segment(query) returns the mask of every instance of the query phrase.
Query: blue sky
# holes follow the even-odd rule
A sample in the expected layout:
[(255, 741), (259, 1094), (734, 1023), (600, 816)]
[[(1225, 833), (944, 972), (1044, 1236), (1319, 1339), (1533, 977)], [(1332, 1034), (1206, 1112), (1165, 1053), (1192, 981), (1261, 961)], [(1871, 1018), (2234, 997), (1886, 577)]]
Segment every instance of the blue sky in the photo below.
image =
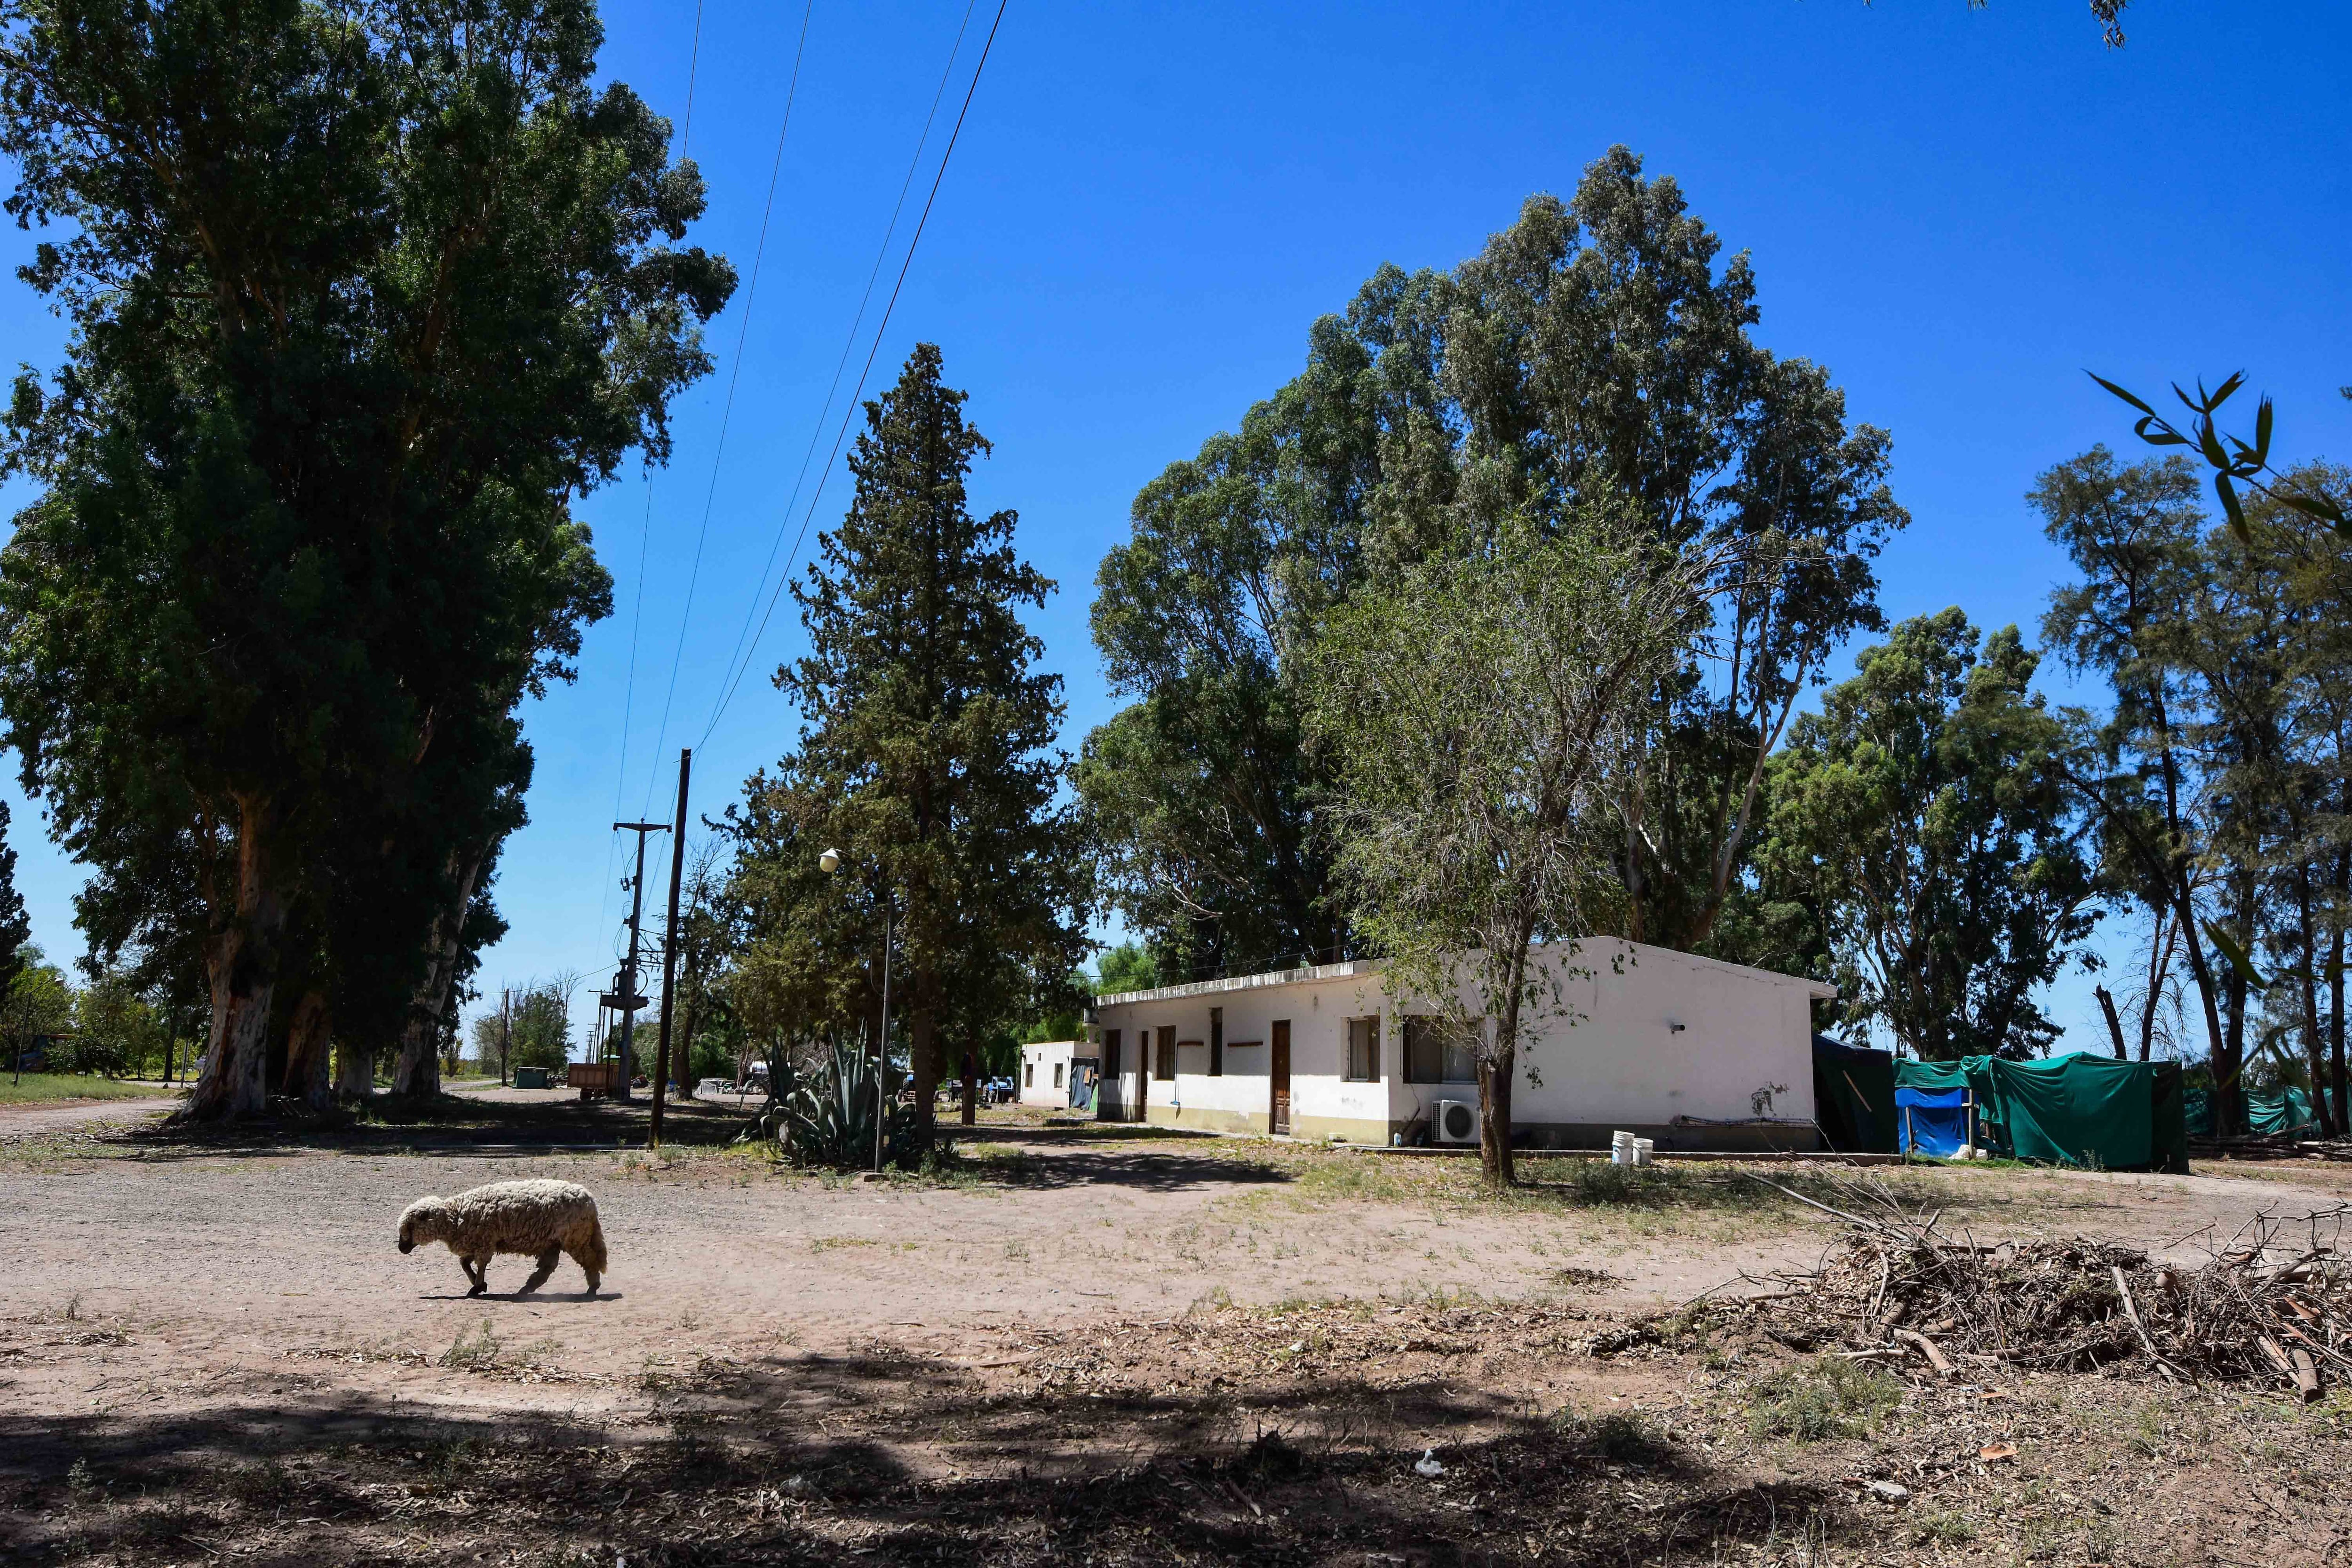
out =
[[(1682, 183), (1694, 209), (1757, 266), (1767, 345), (1828, 364), (1857, 418), (1894, 432), (1895, 490), (1916, 521), (1881, 563), (1890, 616), (1961, 605), (1982, 626), (2034, 625), (2061, 565), (2020, 499), (2040, 468), (2129, 428), (2084, 367), (2140, 387), (2242, 367), (2278, 399), (2284, 457), (2347, 451), (2347, 175), (2337, 106), (2352, 16), (2338, 6), (2137, 0), (2126, 49), (2108, 50), (2081, 0), (1718, 0), (1498, 6), (1056, 5), (1013, 0), (875, 368), (883, 384), (917, 339), (936, 341), (996, 455), (973, 478), (974, 504), (1020, 511), (1022, 548), (1062, 589), (1034, 623), (1068, 688), (1070, 747), (1111, 709), (1086, 627), (1094, 570), (1139, 485), (1297, 372), (1310, 321), (1342, 306), (1377, 264), (1452, 266), (1538, 191), (1570, 192), (1586, 162), (1621, 142)], [(714, 813), (793, 739), (793, 717), (764, 676), (801, 643), (788, 599), (757, 644), (754, 673), (703, 739), (766, 559), (798, 530), (808, 498), (786, 504), (963, 8), (961, 0), (815, 0), (781, 163), (776, 157), (802, 8), (706, 0), (688, 147), (711, 184), (711, 209), (696, 237), (751, 269), (772, 169), (775, 194), (757, 280), (711, 329), (719, 371), (680, 402), (676, 459), (647, 486), (635, 470), (581, 508), (616, 580), (616, 615), (589, 631), (580, 679), (527, 713), (539, 760), (528, 827), (508, 847), (498, 894), (514, 930), (484, 961), (487, 987), (567, 967), (610, 974), (620, 901), (614, 815), (665, 816), (679, 745), (696, 745), (696, 811)], [(604, 68), (682, 121), (689, 86), (691, 5), (610, 3)], [(12, 780), (5, 789), (37, 938), (57, 958), (80, 952), (68, 902), (80, 875), (52, 850)], [(0, 286), (8, 360), (54, 363), (58, 325), (14, 281)], [(2074, 1044), (2096, 1044), (2097, 1013), (2083, 981), (2054, 998)], [(809, 542), (847, 499), (836, 468), (815, 512)], [(992, 11), (981, 4), (956, 68), (968, 72)], [(32, 239), (8, 230), (0, 244), (13, 267)], [(961, 97), (950, 84), (931, 154)]]

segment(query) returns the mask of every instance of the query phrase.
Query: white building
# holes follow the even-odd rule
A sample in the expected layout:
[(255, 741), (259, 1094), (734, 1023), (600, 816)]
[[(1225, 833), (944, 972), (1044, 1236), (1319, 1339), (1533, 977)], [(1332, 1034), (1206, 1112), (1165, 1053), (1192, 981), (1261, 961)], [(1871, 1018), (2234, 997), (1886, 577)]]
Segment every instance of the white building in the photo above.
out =
[(1068, 1105), (1068, 1079), (1073, 1057), (1081, 1049), (1077, 1041), (1063, 1041), (1024, 1045), (1020, 1048), (1019, 1104), (1066, 1109)]
[[(1523, 1016), (1513, 1108), (1513, 1142), (1527, 1148), (1606, 1148), (1615, 1130), (1649, 1137), (1662, 1149), (1816, 1148), (1810, 1002), (1836, 994), (1824, 984), (1610, 938), (1549, 944), (1533, 955), (1544, 1000)], [(1094, 1013), (1102, 1118), (1221, 1131), (1270, 1131), (1362, 1142), (1431, 1142), (1439, 1101), (1479, 1102), (1471, 1050), (1446, 1043), (1430, 1025), (1434, 1009), (1391, 996), (1376, 963), (1360, 961), (1105, 995)]]

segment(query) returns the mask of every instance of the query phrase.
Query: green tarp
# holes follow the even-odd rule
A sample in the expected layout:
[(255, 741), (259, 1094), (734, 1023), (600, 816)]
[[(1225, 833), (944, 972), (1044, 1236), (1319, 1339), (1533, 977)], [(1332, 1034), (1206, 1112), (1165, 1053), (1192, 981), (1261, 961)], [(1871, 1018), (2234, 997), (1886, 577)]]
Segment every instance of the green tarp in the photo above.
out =
[(1816, 1121), (1830, 1149), (1842, 1152), (1893, 1152), (1897, 1150), (1894, 1059), (1891, 1053), (1846, 1046), (1818, 1034), (1812, 1038)]
[(2178, 1064), (2142, 1064), (2086, 1054), (2032, 1062), (2009, 1062), (1978, 1056), (1955, 1062), (1896, 1061), (1897, 1086), (1927, 1089), (1966, 1089), (1975, 1100), (1980, 1134), (1990, 1148), (2020, 1159), (2095, 1168), (2186, 1171), (2186, 1133)]
[[(2298, 1087), (2279, 1090), (2257, 1090), (2247, 1095), (2248, 1131), (2257, 1134), (2281, 1134), (2316, 1130), (2316, 1119), (2309, 1095)], [(2187, 1131), (2197, 1136), (2210, 1136), (2213, 1131), (2210, 1099), (2205, 1089), (2189, 1090), (2186, 1100)]]
[(2175, 1061), (2151, 1064), (2154, 1070), (2151, 1111), (2151, 1168), (2172, 1173), (2189, 1174), (2187, 1128), (2185, 1115), (2186, 1102), (2180, 1065)]

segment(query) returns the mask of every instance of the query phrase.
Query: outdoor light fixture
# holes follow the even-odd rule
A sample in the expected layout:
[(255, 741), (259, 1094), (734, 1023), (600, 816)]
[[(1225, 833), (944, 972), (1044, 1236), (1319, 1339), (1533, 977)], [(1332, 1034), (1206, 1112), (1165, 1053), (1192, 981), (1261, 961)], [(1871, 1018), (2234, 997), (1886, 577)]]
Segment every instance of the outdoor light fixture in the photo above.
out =
[(818, 862), (822, 870), (829, 875), (838, 870), (842, 858), (841, 852), (835, 848), (827, 848), (821, 853)]
[(1679, 1033), (1685, 1031), (1685, 1026), (1678, 1022), (1668, 1022), (1669, 1033)]

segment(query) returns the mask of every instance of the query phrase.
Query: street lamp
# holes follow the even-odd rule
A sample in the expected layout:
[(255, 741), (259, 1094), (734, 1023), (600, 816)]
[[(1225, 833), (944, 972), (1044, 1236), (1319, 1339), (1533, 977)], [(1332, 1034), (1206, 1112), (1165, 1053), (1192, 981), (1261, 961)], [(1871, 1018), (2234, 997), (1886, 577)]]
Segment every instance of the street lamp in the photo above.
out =
[[(876, 1069), (875, 1106), (877, 1121), (875, 1137), (874, 1171), (878, 1173), (884, 1169), (884, 1146), (887, 1106), (885, 1078), (887, 1060), (892, 909), (891, 889), (886, 879), (884, 886), (885, 921), (881, 1003), (881, 1026)], [(820, 868), (827, 876), (837, 873), (845, 858), (839, 849), (828, 847), (817, 858)]]

